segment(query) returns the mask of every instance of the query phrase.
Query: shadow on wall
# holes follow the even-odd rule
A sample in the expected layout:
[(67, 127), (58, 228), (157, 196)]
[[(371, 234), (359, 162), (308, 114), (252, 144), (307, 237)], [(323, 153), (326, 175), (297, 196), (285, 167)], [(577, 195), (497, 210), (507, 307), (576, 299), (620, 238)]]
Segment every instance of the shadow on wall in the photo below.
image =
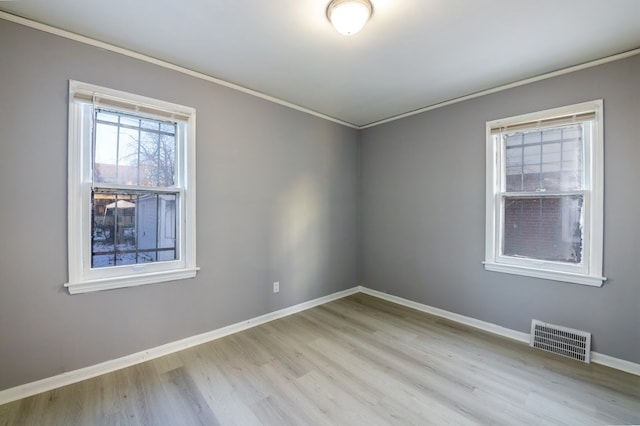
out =
[(288, 282), (282, 285), (291, 286), (287, 290), (294, 298), (307, 295), (305, 290), (315, 285), (321, 277), (321, 272), (328, 261), (328, 248), (326, 230), (328, 219), (323, 216), (325, 211), (321, 198), (322, 192), (310, 177), (306, 176), (299, 179), (278, 199), (276, 207), (276, 215), (274, 231), (274, 239), (277, 245), (275, 264), (284, 267), (280, 272)]

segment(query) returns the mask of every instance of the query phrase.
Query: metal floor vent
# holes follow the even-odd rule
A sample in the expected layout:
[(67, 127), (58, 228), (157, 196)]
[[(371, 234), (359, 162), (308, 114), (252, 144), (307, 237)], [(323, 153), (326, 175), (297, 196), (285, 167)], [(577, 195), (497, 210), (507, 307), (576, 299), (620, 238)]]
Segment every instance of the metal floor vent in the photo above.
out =
[(573, 359), (582, 361), (586, 363), (590, 363), (591, 333), (578, 330), (546, 323), (533, 319), (531, 325), (530, 346), (554, 353)]

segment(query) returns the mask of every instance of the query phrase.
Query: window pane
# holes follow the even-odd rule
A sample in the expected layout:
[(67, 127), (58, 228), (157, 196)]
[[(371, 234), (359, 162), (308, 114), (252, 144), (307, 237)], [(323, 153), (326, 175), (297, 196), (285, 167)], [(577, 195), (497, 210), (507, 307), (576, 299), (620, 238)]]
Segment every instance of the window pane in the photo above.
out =
[(556, 197), (504, 197), (504, 229), (502, 254), (508, 256), (581, 264), (582, 260), (582, 213), (583, 199), (581, 195), (569, 195)]
[(116, 123), (118, 122), (119, 116), (117, 113), (115, 113), (108, 111), (103, 110), (100, 110), (96, 111), (96, 116), (97, 120), (101, 121), (105, 121), (109, 122)]
[(92, 199), (92, 268), (173, 260), (177, 259), (176, 254), (176, 206), (177, 194), (94, 193)]
[[(138, 263), (149, 263), (157, 261), (157, 253), (154, 251), (147, 251), (145, 252), (138, 252)], [(166, 259), (169, 260), (174, 260), (172, 259)]]
[(507, 192), (565, 191), (582, 189), (583, 174), (583, 144), (584, 124), (580, 123), (551, 128), (531, 130), (503, 135), (503, 141), (505, 152), (505, 187)]
[(140, 168), (144, 172), (140, 184), (146, 186), (168, 187), (174, 185), (175, 161), (175, 134), (170, 134), (158, 132), (143, 131), (140, 136)]
[(155, 120), (149, 119), (141, 119), (140, 122), (141, 127), (145, 129), (158, 130), (159, 126), (160, 128), (161, 123)]
[(164, 251), (158, 251), (158, 261), (167, 261), (176, 259), (175, 254), (175, 250), (168, 250)]
[(96, 134), (95, 138), (94, 159), (94, 182), (107, 182), (112, 183), (117, 182), (118, 139), (116, 126), (98, 121), (95, 128)]
[(94, 181), (100, 183), (115, 183), (125, 185), (132, 185), (154, 187), (169, 187), (174, 185), (175, 179), (176, 124), (145, 118), (140, 118), (105, 110), (97, 110), (95, 115), (96, 121), (96, 129), (94, 149)]
[(120, 184), (133, 185), (138, 185), (140, 180), (139, 176), (138, 159), (138, 130), (124, 127), (119, 127), (118, 148), (118, 157), (117, 178), (116, 182)]

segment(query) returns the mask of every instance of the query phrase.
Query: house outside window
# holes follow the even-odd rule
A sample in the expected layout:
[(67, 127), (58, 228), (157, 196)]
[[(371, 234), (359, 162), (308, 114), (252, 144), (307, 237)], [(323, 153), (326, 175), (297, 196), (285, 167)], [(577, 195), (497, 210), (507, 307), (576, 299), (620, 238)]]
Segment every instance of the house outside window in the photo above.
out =
[(76, 293), (146, 284), (194, 277), (197, 270), (195, 262), (195, 109), (75, 81), (71, 81), (69, 104), (69, 281), (65, 285), (71, 293)]
[(595, 286), (601, 286), (605, 279), (602, 275), (603, 193), (603, 148), (602, 101), (598, 100), (565, 107), (488, 122), (487, 127), (486, 240), (484, 269)]

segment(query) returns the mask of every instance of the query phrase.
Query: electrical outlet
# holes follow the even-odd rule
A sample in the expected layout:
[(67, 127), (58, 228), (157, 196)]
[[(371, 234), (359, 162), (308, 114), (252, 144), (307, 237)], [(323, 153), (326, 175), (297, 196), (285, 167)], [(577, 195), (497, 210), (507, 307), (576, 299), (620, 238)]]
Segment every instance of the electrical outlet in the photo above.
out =
[(280, 283), (278, 282), (274, 282), (273, 285), (273, 293), (278, 293), (279, 291)]

